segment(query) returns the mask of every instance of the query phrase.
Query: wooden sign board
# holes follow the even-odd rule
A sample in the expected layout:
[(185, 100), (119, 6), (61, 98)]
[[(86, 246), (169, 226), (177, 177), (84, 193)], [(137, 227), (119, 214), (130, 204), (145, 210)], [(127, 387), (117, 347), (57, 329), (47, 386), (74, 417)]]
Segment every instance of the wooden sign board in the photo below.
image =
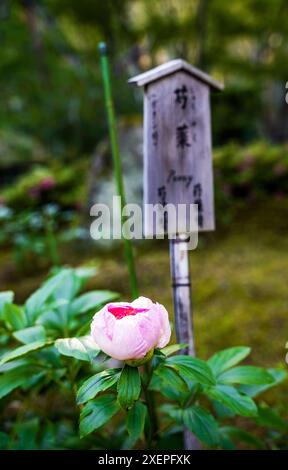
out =
[[(211, 137), (210, 110), (210, 86), (219, 90), (223, 87), (210, 77), (182, 60), (175, 60), (133, 78), (128, 81), (144, 87), (144, 208), (148, 203), (158, 207), (174, 204), (179, 220), (179, 233), (188, 231), (181, 227), (190, 226), (190, 204), (198, 204), (198, 226), (200, 231), (214, 230), (214, 206)], [(151, 213), (144, 211), (145, 215), (144, 225), (146, 236), (155, 236), (155, 217), (151, 217)], [(163, 216), (162, 221), (165, 232), (169, 234), (169, 221)], [(184, 213), (177, 209), (179, 204), (185, 205), (188, 209)]]

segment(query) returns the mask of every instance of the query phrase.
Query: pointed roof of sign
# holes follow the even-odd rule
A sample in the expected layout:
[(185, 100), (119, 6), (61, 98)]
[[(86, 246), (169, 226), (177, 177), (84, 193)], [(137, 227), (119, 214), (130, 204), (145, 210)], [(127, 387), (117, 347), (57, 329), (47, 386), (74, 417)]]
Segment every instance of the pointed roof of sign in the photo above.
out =
[(224, 89), (224, 85), (215, 80), (207, 74), (191, 65), (187, 62), (182, 59), (176, 59), (165, 63), (143, 73), (129, 79), (128, 82), (139, 86), (143, 86), (160, 79), (168, 75), (170, 75), (178, 71), (183, 70), (189, 74), (195, 77), (209, 86), (214, 89), (220, 91)]

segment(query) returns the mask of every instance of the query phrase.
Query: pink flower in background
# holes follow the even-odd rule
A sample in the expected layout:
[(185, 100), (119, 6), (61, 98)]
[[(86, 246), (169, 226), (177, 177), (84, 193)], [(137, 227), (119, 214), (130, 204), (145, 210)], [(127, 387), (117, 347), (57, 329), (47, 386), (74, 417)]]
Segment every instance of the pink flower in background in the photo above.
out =
[(274, 174), (278, 176), (281, 176), (285, 174), (286, 172), (286, 166), (282, 163), (280, 162), (276, 164), (274, 168)]
[(248, 170), (252, 168), (255, 162), (255, 157), (251, 155), (246, 155), (241, 162), (238, 167), (241, 172), (244, 171)]
[(115, 359), (122, 360), (131, 360), (144, 358), (154, 347), (162, 348), (168, 344), (171, 334), (171, 330), (167, 311), (162, 304), (154, 303), (149, 299), (144, 297), (140, 297), (131, 303), (121, 302), (109, 303), (105, 307), (95, 314), (91, 326), (91, 333), (93, 338), (103, 352)]
[(35, 199), (40, 197), (42, 192), (47, 191), (48, 191), (54, 188), (56, 184), (55, 180), (52, 176), (48, 176), (44, 178), (38, 183), (38, 184), (30, 188), (28, 192), (31, 197)]
[(40, 190), (44, 190), (44, 191), (53, 189), (55, 185), (55, 181), (53, 177), (52, 176), (48, 176), (42, 180), (39, 185)]

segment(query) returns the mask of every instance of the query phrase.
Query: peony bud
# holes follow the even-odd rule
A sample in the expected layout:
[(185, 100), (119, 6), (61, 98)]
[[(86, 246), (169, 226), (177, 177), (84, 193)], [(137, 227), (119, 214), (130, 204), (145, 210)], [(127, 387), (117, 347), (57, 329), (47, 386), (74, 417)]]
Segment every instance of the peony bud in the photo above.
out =
[[(145, 358), (145, 362), (152, 356), (154, 348), (162, 348), (166, 346), (170, 340), (171, 332), (167, 310), (160, 304), (154, 303), (149, 299), (144, 297), (140, 297), (131, 303), (121, 302), (109, 303), (94, 315), (91, 327), (91, 333), (93, 338), (103, 352), (115, 359), (126, 361), (136, 360)], [(136, 363), (133, 365), (140, 365)]]

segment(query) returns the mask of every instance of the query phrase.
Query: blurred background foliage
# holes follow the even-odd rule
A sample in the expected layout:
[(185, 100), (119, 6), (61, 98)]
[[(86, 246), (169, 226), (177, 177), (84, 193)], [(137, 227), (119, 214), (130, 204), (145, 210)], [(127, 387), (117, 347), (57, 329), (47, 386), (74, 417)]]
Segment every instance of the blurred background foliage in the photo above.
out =
[[(221, 184), (217, 186), (217, 202), (231, 196), (245, 196), (261, 192), (282, 193), (286, 188), (281, 186), (277, 191), (279, 180), (285, 179), (285, 144), (288, 134), (288, 115), (285, 100), (286, 64), (288, 38), (287, 3), (283, 0), (236, 0), (232, 3), (227, 0), (111, 0), (104, 1), (43, 0), (2, 0), (0, 14), (1, 49), (0, 53), (1, 89), (0, 124), (0, 202), (19, 212), (53, 202), (66, 209), (80, 210), (87, 199), (87, 177), (95, 147), (107, 137), (107, 129), (97, 48), (98, 41), (105, 39), (110, 51), (115, 105), (120, 122), (133, 124), (141, 122), (142, 108), (142, 92), (126, 85), (128, 77), (175, 57), (182, 57), (225, 82), (225, 93), (212, 95), (213, 139), (215, 147), (225, 146), (222, 157), (219, 149), (215, 165)], [(244, 171), (242, 165), (251, 166)], [(245, 144), (246, 150), (238, 150)]]
[[(84, 0), (80, 3), (73, 0), (18, 0), (11, 2), (4, 0), (7, 5), (7, 16), (1, 19), (1, 90), (2, 104), (0, 112), (1, 126), (5, 131), (3, 138), (17, 141), (19, 157), (25, 159), (29, 138), (38, 140), (34, 144), (43, 145), (50, 158), (72, 160), (93, 150), (95, 143), (105, 135), (106, 129), (97, 47), (98, 40), (105, 39), (109, 45), (112, 62), (116, 107), (119, 116), (140, 112), (142, 107), (141, 94), (127, 86), (126, 78), (141, 70), (145, 70), (166, 60), (180, 56), (224, 81), (226, 85), (225, 94), (213, 97), (214, 141), (217, 146), (231, 139), (247, 142), (260, 137), (279, 142), (287, 138), (287, 115), (284, 98), (285, 92), (288, 25), (286, 18), (288, 6), (286, 0), (237, 0), (232, 3), (227, 0), (109, 0), (105, 2)], [(12, 138), (11, 131), (17, 132), (17, 137)]]
[[(198, 349), (204, 358), (221, 348), (248, 342), (259, 364), (272, 366), (283, 363), (285, 341), (287, 337), (287, 304), (288, 262), (287, 250), (288, 140), (288, 119), (285, 84), (287, 80), (288, 24), (288, 4), (285, 0), (83, 0), (0, 0), (0, 97), (0, 288), (15, 291), (17, 301), (22, 302), (39, 284), (52, 266), (66, 263), (75, 266), (98, 262), (100, 275), (90, 283), (93, 288), (110, 288), (129, 298), (127, 273), (117, 246), (104, 252), (89, 237), (89, 212), (92, 176), (95, 187), (111, 175), (112, 166), (107, 138), (107, 126), (97, 45), (100, 40), (105, 40), (109, 47), (113, 91), (119, 126), (140, 127), (142, 116), (142, 91), (127, 85), (127, 78), (173, 58), (182, 57), (225, 83), (225, 92), (212, 95), (215, 190), (217, 230), (215, 234), (201, 235), (199, 248), (192, 256), (192, 274), (195, 279), (195, 319)], [(138, 244), (137, 265), (141, 292), (163, 303), (172, 311), (169, 271), (168, 248), (164, 242)], [(267, 398), (284, 413), (285, 387)], [(99, 148), (102, 160), (98, 163)]]

